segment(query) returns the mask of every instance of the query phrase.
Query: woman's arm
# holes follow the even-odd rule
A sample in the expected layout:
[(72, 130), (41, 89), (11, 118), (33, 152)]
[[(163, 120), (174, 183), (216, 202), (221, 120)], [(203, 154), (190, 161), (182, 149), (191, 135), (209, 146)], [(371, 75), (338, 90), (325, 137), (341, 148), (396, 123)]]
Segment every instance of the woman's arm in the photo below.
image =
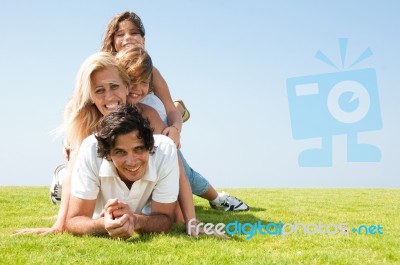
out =
[[(178, 201), (182, 211), (182, 213), (186, 223), (190, 221), (191, 219), (196, 218), (194, 205), (192, 191), (187, 177), (185, 174), (183, 166), (180, 158), (178, 155), (179, 171), (179, 190)], [(159, 134), (163, 130), (162, 127), (164, 126), (157, 112), (152, 108), (146, 105), (139, 103), (142, 108), (142, 114), (145, 118), (149, 119), (152, 128), (154, 128), (154, 133)]]
[(65, 177), (63, 178), (62, 189), (61, 202), (57, 217), (57, 219), (55, 223), (52, 227), (55, 233), (59, 232), (63, 232), (65, 229), (65, 223), (67, 215), (69, 204), (70, 197), (71, 183), (71, 179), (72, 171), (76, 158), (77, 154), (77, 150), (71, 150), (70, 153), (70, 159), (67, 164), (66, 173)]
[(71, 179), (71, 175), (73, 166), (75, 162), (77, 153), (76, 150), (70, 152), (70, 159), (67, 164), (66, 173), (63, 179), (62, 188), (61, 202), (56, 221), (51, 228), (47, 227), (48, 228), (32, 228), (20, 229), (15, 231), (14, 235), (23, 234), (52, 234), (64, 232), (70, 197)]
[[(186, 228), (188, 223), (191, 219), (196, 219), (196, 217), (193, 198), (192, 192), (189, 181), (184, 171), (183, 165), (179, 156), (178, 155), (179, 171), (179, 191), (178, 200), (183, 216), (185, 224)], [(195, 236), (197, 236), (192, 233), (194, 231), (186, 231), (190, 234)]]

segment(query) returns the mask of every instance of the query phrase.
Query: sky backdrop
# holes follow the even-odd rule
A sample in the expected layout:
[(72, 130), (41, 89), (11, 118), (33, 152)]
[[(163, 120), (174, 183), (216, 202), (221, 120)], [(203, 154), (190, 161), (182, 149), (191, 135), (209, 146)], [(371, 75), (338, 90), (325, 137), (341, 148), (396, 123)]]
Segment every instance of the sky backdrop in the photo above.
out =
[[(84, 59), (99, 50), (107, 24), (114, 15), (127, 10), (136, 12), (142, 19), (146, 30), (146, 47), (168, 84), (173, 98), (183, 99), (191, 114), (191, 119), (184, 125), (182, 135), (182, 150), (191, 166), (200, 172), (217, 188), (246, 187), (400, 187), (400, 103), (400, 15), (400, 2), (396, 1), (275, 1), (227, 1), (215, 0), (193, 1), (181, 0), (157, 1), (153, 0), (139, 1), (49, 1), (29, 1), (16, 0), (2, 2), (0, 12), (0, 54), (1, 128), (0, 132), (1, 160), (0, 186), (50, 185), (53, 168), (63, 162), (61, 138), (56, 139), (49, 133), (61, 124), (63, 109), (73, 92), (76, 74)], [(381, 159), (377, 162), (349, 162), (346, 158), (346, 134), (333, 136), (332, 165), (327, 167), (301, 167), (298, 162), (299, 152), (321, 143), (320, 138), (299, 140), (293, 138), (286, 81), (290, 78), (346, 71), (349, 65), (369, 47), (373, 54), (351, 69), (375, 68), (382, 126), (379, 130), (363, 132), (358, 135), (359, 141), (375, 145), (380, 149)], [(338, 42), (342, 38), (348, 39), (346, 58), (343, 66)], [(337, 69), (314, 57), (320, 50), (335, 64), (341, 66)]]

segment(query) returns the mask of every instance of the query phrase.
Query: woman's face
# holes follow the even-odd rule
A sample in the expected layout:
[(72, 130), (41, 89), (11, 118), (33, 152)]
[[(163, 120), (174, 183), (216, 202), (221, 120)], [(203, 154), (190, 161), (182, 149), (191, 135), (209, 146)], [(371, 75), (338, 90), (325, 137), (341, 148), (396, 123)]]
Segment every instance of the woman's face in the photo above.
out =
[(105, 115), (113, 111), (117, 106), (121, 105), (126, 104), (126, 100), (128, 92), (128, 88), (123, 82), (116, 69), (106, 69), (94, 72), (91, 76), (91, 93), (94, 103), (100, 112)]
[(120, 22), (118, 26), (118, 29), (114, 36), (114, 40), (115, 50), (118, 52), (123, 49), (131, 47), (136, 44), (139, 44), (144, 45), (145, 41), (145, 38), (141, 36), (139, 29), (130, 21), (128, 20), (123, 20), (125, 21)]

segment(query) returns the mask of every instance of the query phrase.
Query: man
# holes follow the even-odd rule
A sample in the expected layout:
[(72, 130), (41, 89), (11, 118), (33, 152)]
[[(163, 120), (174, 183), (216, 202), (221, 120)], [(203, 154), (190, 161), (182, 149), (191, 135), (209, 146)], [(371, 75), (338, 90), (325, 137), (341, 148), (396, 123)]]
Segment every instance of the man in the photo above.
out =
[(102, 119), (99, 133), (86, 138), (80, 148), (72, 176), (71, 196), (66, 223), (66, 230), (76, 235), (108, 233), (112, 237), (129, 238), (135, 232), (139, 233), (154, 232), (168, 232), (173, 224), (175, 207), (179, 189), (179, 172), (176, 147), (171, 139), (162, 135), (153, 135), (149, 122), (143, 118), (135, 106), (128, 105), (120, 107)]

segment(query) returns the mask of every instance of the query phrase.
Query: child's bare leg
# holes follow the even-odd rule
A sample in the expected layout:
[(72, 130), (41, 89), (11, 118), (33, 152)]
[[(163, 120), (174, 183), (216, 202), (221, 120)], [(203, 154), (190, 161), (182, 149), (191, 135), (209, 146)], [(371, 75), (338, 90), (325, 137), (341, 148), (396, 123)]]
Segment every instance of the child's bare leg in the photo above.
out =
[(185, 122), (190, 118), (190, 113), (186, 107), (182, 100), (177, 100), (173, 102), (176, 108), (177, 108), (181, 115), (184, 123)]
[(183, 115), (185, 111), (185, 110), (181, 104), (177, 101), (175, 101), (174, 104), (176, 108), (177, 108), (181, 115), (182, 117)]

